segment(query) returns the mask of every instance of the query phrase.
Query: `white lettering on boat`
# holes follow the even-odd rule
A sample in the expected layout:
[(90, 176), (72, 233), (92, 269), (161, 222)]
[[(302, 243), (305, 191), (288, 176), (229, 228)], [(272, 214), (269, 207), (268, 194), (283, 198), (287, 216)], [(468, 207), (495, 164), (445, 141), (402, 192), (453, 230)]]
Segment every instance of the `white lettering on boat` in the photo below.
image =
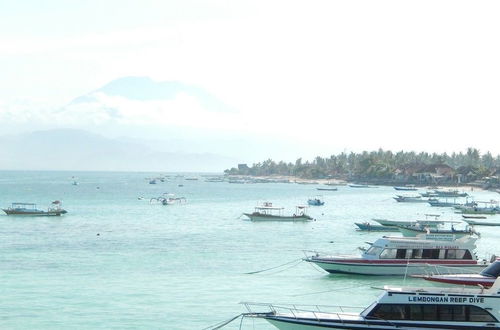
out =
[(484, 303), (484, 298), (482, 297), (469, 297), (471, 298), (463, 297), (459, 297), (437, 296), (408, 296), (408, 301), (410, 302), (414, 302), (437, 303), (463, 303), (467, 302), (472, 303)]

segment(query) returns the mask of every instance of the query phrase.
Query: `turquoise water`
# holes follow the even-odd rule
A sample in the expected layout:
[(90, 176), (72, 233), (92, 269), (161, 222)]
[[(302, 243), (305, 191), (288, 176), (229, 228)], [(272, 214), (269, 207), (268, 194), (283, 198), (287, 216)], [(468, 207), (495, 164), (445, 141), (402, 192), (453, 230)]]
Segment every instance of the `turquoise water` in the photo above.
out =
[[(173, 178), (168, 182), (150, 185), (146, 178), (159, 173), (37, 172), (4, 172), (0, 173), (0, 206), (7, 207), (12, 202), (35, 202), (42, 208), (58, 198), (69, 213), (61, 217), (24, 217), (0, 216), (0, 275), (2, 298), (0, 302), (0, 329), (202, 329), (246, 311), (240, 301), (284, 303), (368, 306), (381, 292), (372, 286), (401, 285), (405, 279), (338, 275), (329, 275), (303, 262), (283, 271), (286, 267), (267, 272), (250, 275), (244, 273), (277, 266), (303, 257), (303, 250), (314, 250), (340, 254), (359, 254), (358, 247), (383, 235), (379, 233), (361, 233), (355, 231), (353, 222), (379, 218), (417, 218), (426, 213), (442, 213), (445, 220), (460, 219), (451, 209), (430, 207), (426, 204), (400, 204), (390, 198), (397, 192), (391, 187), (380, 187), (376, 189), (355, 189), (341, 186), (337, 192), (322, 191), (326, 204), (321, 207), (311, 207), (308, 212), (318, 221), (307, 223), (253, 223), (242, 219), (241, 214), (266, 200), (293, 212), (295, 205), (304, 204), (308, 198), (317, 194), (314, 185), (280, 184), (245, 184), (211, 183)], [(478, 228), (482, 235), (478, 243), (478, 256), (485, 257), (500, 253), (498, 241), (499, 227)], [(187, 197), (187, 204), (165, 206), (149, 203), (149, 199), (165, 192)], [(242, 329), (273, 329), (264, 321), (244, 319)], [(498, 199), (498, 194), (487, 192), (472, 192), (477, 200)], [(225, 329), (239, 329), (239, 321), (229, 324)], [(420, 284), (419, 280), (411, 279), (406, 284)], [(71, 184), (75, 179), (80, 183), (76, 186)]]

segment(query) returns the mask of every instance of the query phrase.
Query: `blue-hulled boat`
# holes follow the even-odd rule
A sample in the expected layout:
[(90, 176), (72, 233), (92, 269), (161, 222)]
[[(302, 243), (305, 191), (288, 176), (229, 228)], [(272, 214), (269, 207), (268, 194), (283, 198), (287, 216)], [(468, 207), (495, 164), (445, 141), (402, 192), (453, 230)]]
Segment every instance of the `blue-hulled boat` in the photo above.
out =
[(396, 227), (392, 226), (385, 226), (376, 224), (372, 224), (368, 222), (364, 222), (362, 223), (355, 223), (355, 224), (358, 228), (358, 230), (363, 231), (391, 232), (397, 232), (400, 230)]
[(321, 206), (325, 204), (326, 203), (322, 200), (321, 196), (316, 196), (316, 197), (308, 199), (308, 205), (315, 206)]

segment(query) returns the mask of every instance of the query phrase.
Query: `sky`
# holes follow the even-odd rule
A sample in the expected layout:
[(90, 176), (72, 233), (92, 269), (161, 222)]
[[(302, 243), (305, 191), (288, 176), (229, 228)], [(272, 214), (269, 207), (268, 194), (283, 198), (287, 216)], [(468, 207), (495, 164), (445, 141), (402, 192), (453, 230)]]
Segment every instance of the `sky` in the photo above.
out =
[[(0, 135), (54, 127), (76, 127), (101, 133), (160, 140), (169, 138), (165, 131), (185, 132), (203, 140), (211, 134), (221, 139), (253, 140), (252, 149), (263, 149), (262, 153), (253, 152), (250, 161), (258, 161), (257, 157), (292, 160), (297, 157), (311, 158), (317, 155), (327, 156), (338, 152), (383, 149), (440, 152), (464, 151), (470, 146), (499, 155), (500, 83), (499, 2), (495, 1), (222, 1), (124, 1), (2, 0), (0, 7)], [(99, 122), (100, 114), (92, 110), (67, 113), (61, 117), (59, 110), (76, 98), (89, 93), (118, 78), (129, 76), (151, 77), (155, 81), (175, 81), (200, 86), (228, 105), (232, 111), (213, 112), (205, 109), (184, 94), (166, 104), (128, 103), (122, 107), (129, 120), (111, 124)], [(245, 146), (240, 146), (238, 156), (231, 150), (231, 156), (245, 157)], [(122, 104), (124, 100), (112, 99), (113, 104)], [(209, 143), (202, 148), (212, 151)]]

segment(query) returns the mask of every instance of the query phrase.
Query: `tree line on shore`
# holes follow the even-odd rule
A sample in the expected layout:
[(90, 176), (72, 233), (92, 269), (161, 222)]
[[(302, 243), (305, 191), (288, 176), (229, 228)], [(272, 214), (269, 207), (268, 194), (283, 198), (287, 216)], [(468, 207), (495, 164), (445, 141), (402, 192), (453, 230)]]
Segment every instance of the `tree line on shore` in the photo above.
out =
[(490, 152), (481, 154), (477, 148), (468, 148), (466, 152), (447, 154), (448, 153), (406, 152), (402, 151), (396, 152), (380, 149), (376, 151), (356, 153), (342, 153), (325, 158), (317, 156), (313, 161), (305, 161), (301, 158), (297, 159), (295, 163), (282, 161), (276, 162), (270, 159), (252, 165), (240, 164), (236, 167), (226, 170), (225, 174), (231, 175), (270, 176), (270, 175), (293, 176), (308, 179), (338, 178), (340, 179), (375, 180), (412, 181), (419, 179), (419, 174), (428, 173), (451, 178), (460, 176), (461, 182), (465, 182), (498, 176), (500, 171), (500, 155), (493, 156)]

